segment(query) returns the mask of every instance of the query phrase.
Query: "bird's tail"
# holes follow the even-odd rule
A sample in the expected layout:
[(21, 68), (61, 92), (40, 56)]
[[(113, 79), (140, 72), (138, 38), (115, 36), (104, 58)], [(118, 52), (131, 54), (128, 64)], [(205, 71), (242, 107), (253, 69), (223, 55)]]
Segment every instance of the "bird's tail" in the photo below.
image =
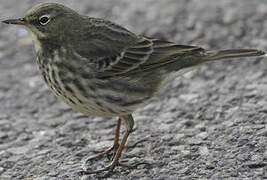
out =
[(194, 53), (190, 52), (194, 54), (189, 58), (179, 58), (179, 60), (175, 62), (176, 64), (177, 65), (172, 65), (168, 67), (169, 69), (177, 71), (178, 70), (186, 68), (197, 67), (197, 66), (211, 62), (217, 61), (232, 60), (247, 57), (257, 57), (266, 55), (266, 53), (260, 50), (252, 49), (237, 49), (221, 50), (213, 51), (205, 50), (201, 48), (202, 49), (196, 49)]
[(203, 61), (206, 62), (222, 60), (230, 60), (238, 58), (247, 57), (254, 57), (266, 55), (264, 51), (253, 49), (232, 49), (230, 50), (209, 51), (206, 51), (204, 57), (203, 56)]
[[(161, 67), (166, 69), (170, 72), (177, 71), (187, 68), (196, 67), (200, 65), (215, 61), (228, 60), (236, 59), (244, 57), (254, 57), (266, 55), (266, 53), (260, 50), (252, 49), (234, 49), (213, 51), (207, 50), (197, 46), (179, 45), (171, 42), (154, 39), (149, 39), (149, 41), (145, 38), (141, 42), (129, 51), (131, 54), (131, 58), (135, 53), (139, 57), (143, 54), (147, 55), (148, 53), (150, 58), (139, 66), (134, 72), (145, 71), (156, 70)], [(153, 44), (153, 50), (151, 54), (151, 48), (146, 48), (151, 46)], [(143, 43), (145, 42), (150, 42), (147, 44)]]

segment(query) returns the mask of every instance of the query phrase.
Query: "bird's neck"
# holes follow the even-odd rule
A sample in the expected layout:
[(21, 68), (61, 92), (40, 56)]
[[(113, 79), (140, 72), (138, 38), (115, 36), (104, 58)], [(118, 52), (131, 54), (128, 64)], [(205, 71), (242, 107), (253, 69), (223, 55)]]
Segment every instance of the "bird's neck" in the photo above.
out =
[(37, 56), (41, 56), (47, 58), (52, 58), (50, 57), (56, 49), (60, 49), (60, 43), (58, 41), (54, 40), (50, 40), (45, 38), (41, 38), (41, 39), (37, 37), (34, 33), (30, 32), (31, 36)]
[(35, 34), (30, 31), (30, 33), (34, 46), (36, 53), (39, 54), (41, 50), (42, 49), (40, 40), (39, 40)]

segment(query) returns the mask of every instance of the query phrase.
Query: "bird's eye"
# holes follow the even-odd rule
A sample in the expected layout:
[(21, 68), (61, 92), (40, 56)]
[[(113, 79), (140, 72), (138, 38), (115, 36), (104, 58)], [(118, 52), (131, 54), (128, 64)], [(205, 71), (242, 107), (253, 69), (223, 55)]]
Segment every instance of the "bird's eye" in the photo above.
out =
[(45, 15), (41, 17), (40, 16), (39, 21), (41, 25), (45, 25), (49, 23), (50, 19), (50, 17), (46, 15)]

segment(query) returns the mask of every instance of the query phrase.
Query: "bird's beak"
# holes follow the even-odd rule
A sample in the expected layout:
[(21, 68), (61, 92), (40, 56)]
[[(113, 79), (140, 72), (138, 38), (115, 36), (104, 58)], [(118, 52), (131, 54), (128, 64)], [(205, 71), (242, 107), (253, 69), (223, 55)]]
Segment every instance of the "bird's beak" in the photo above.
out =
[(16, 19), (10, 19), (2, 21), (3, 23), (8, 24), (24, 25), (26, 25), (26, 20), (23, 18), (18, 18)]

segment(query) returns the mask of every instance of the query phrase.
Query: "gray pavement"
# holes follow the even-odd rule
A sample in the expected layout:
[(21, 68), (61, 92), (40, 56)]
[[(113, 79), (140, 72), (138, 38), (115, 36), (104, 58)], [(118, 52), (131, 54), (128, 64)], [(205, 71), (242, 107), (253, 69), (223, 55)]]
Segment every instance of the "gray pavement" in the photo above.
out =
[[(122, 160), (130, 163), (145, 162), (151, 164), (139, 166), (136, 170), (128, 170), (116, 168), (113, 175), (109, 179), (250, 179), (263, 179), (267, 177), (267, 58), (248, 58), (240, 61), (229, 61), (210, 64), (200, 67), (188, 73), (169, 84), (164, 91), (148, 105), (139, 108), (134, 114), (137, 129), (130, 138), (128, 142), (133, 143), (141, 139), (146, 139), (144, 143), (139, 144), (137, 148), (130, 150), (123, 155)], [(100, 176), (81, 176), (77, 173), (82, 169), (82, 161), (87, 157), (110, 146), (114, 134), (116, 119), (96, 117), (86, 117), (79, 113), (73, 111), (54, 96), (48, 89), (42, 80), (38, 71), (32, 44), (25, 30), (17, 27), (0, 24), (0, 180), (28, 179), (41, 180), (74, 179), (95, 179)], [(83, 14), (96, 17), (107, 18), (124, 26), (134, 32), (163, 39), (173, 40), (179, 44), (197, 45), (210, 49), (247, 48), (258, 48), (267, 51), (267, 0), (225, 0), (221, 1), (209, 0), (86, 0), (73, 1), (66, 0), (61, 2)], [(0, 0), (0, 19), (22, 16), (29, 8), (41, 1), (26, 0), (22, 1), (8, 0)], [(97, 163), (91, 167), (98, 167)]]

